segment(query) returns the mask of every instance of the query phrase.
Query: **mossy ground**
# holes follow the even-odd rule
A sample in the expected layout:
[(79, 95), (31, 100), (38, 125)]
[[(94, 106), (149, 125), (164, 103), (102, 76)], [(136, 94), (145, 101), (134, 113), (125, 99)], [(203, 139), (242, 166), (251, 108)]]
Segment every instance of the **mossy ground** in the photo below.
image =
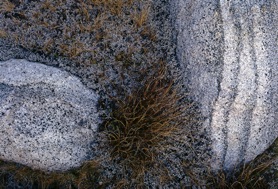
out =
[[(1, 0), (0, 5), (0, 39), (5, 44), (11, 44), (34, 54), (33, 58), (38, 56), (51, 59), (43, 63), (51, 65), (58, 59), (66, 59), (56, 65), (79, 76), (88, 87), (98, 91), (101, 96), (100, 103), (100, 109), (109, 110), (104, 117), (109, 118), (107, 127), (102, 129), (96, 136), (96, 140), (92, 149), (99, 160), (99, 166), (85, 167), (65, 173), (55, 173), (51, 175), (15, 164), (1, 163), (2, 186), (13, 183), (20, 188), (42, 188), (48, 185), (53, 188), (146, 188), (154, 188), (159, 186), (177, 188), (187, 188), (194, 184), (205, 185), (205, 179), (201, 183), (199, 179), (210, 172), (206, 169), (209, 165), (209, 142), (207, 133), (199, 123), (202, 119), (194, 105), (185, 111), (190, 118), (183, 120), (185, 125), (174, 125), (178, 121), (173, 113), (168, 114), (163, 107), (163, 103), (179, 115), (177, 103), (184, 104), (180, 108), (187, 107), (193, 103), (185, 95), (185, 90), (180, 88), (179, 79), (172, 67), (177, 64), (174, 57), (174, 46), (172, 38), (171, 23), (167, 1), (131, 0), (42, 0), (38, 1), (30, 0), (25, 1), (17, 0)], [(147, 112), (143, 103), (147, 100), (147, 105), (154, 105), (156, 112), (152, 111), (152, 116), (141, 116), (145, 122), (141, 125), (144, 131), (151, 135), (144, 135), (140, 132), (135, 131), (137, 137), (151, 136), (146, 143), (135, 143), (141, 139), (135, 138), (130, 144), (129, 135), (123, 135), (125, 126), (134, 126), (134, 124), (122, 124), (123, 127), (112, 125), (116, 120), (121, 121), (126, 120), (128, 111)], [(154, 137), (153, 133), (160, 131), (150, 129), (143, 125), (160, 122), (150, 118), (165, 120), (168, 126), (158, 138)], [(133, 166), (137, 170), (142, 161), (138, 161), (137, 156), (138, 152), (146, 155), (149, 164), (143, 165), (139, 175), (134, 175)], [(161, 62), (166, 62), (165, 70), (166, 74), (160, 79), (156, 74), (163, 67)], [(232, 183), (221, 179), (211, 181), (214, 187), (219, 187), (219, 182)], [(154, 88), (147, 88), (150, 81), (160, 83)], [(128, 142), (128, 148), (119, 147), (119, 143)], [(85, 181), (91, 185), (80, 185), (80, 179)], [(137, 109), (133, 103), (139, 103), (141, 108)], [(130, 146), (135, 147), (139, 150), (128, 150)], [(26, 58), (24, 54), (13, 58)], [(130, 118), (134, 120), (138, 123), (137, 118)], [(165, 101), (170, 102), (169, 107)], [(269, 175), (277, 175), (276, 172)], [(188, 181), (191, 176), (192, 181)]]

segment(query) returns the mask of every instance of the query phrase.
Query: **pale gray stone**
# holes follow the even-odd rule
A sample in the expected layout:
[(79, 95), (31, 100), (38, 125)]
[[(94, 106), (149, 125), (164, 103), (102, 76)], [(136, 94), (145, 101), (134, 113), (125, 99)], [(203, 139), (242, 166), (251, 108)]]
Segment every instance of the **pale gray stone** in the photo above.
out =
[(185, 82), (191, 92), (193, 97), (200, 105), (202, 113), (205, 118), (204, 125), (211, 133), (213, 155), (211, 162), (213, 169), (231, 169), (243, 162), (248, 162), (264, 151), (278, 136), (278, 69), (278, 1), (259, 1), (197, 0), (174, 0), (172, 4), (175, 17), (175, 25), (177, 32), (177, 52), (178, 60), (184, 67)]
[(65, 170), (79, 166), (85, 161), (90, 151), (89, 145), (93, 138), (99, 121), (96, 107), (98, 96), (92, 91), (87, 89), (78, 78), (69, 73), (56, 68), (37, 63), (14, 59), (0, 63), (0, 158), (6, 160), (16, 162), (38, 169), (51, 171), (58, 170)]

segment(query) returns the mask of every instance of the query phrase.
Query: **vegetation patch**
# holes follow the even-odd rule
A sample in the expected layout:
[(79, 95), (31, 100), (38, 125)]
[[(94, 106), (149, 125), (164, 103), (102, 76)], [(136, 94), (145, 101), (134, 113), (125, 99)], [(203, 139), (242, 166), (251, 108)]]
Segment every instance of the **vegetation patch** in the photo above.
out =
[[(278, 170), (277, 166), (278, 160), (278, 139), (276, 139), (274, 143), (262, 154), (253, 160), (246, 164), (242, 164), (237, 167), (233, 170), (220, 170), (215, 172), (208, 170), (206, 176), (202, 177), (202, 181), (203, 180), (207, 181), (205, 187), (208, 189), (276, 189), (278, 186), (277, 180), (278, 178)], [(188, 174), (191, 178), (195, 185), (200, 186), (205, 186), (199, 183), (202, 182), (196, 178), (199, 176), (192, 174)]]
[(211, 188), (218, 189), (265, 189), (269, 188), (268, 182), (269, 180), (265, 177), (263, 175), (270, 167), (273, 164), (274, 160), (261, 156), (260, 157), (243, 166), (236, 169), (232, 172), (227, 173), (223, 172), (221, 172), (216, 175), (212, 176), (213, 177), (208, 180), (211, 180), (212, 184), (213, 185), (209, 187)]
[[(187, 125), (188, 117), (184, 115), (190, 105), (189, 102), (186, 107), (182, 101), (183, 95), (179, 95), (177, 88), (171, 80), (166, 78), (166, 74), (165, 65), (161, 63), (159, 69), (153, 76), (147, 76), (140, 87), (131, 91), (130, 93), (126, 93), (123, 98), (117, 98), (113, 97), (114, 107), (110, 117), (105, 124), (105, 130), (111, 149), (111, 154), (114, 159), (120, 158), (120, 162), (133, 170), (133, 177), (137, 179), (140, 176), (144, 176), (145, 171), (149, 170), (155, 163), (159, 164), (158, 156), (160, 152), (165, 150), (163, 143), (168, 138), (175, 138), (181, 129), (186, 129)], [(161, 170), (157, 170), (156, 171), (161, 172)]]
[(7, 34), (6, 37), (18, 45), (28, 50), (38, 52), (56, 57), (67, 57), (79, 64), (91, 65), (92, 64), (103, 64), (108, 61), (115, 62), (115, 56), (120, 52), (140, 54), (143, 49), (153, 51), (150, 45), (155, 38), (155, 31), (150, 23), (149, 14), (151, 4), (150, 1), (140, 0), (71, 0), (67, 1), (63, 0), (16, 1), (10, 0), (4, 0), (0, 2), (0, 13), (2, 16), (0, 26), (1, 30)]
[(0, 162), (0, 188), (20, 188), (37, 189), (35, 188), (42, 189), (55, 189), (59, 188), (63, 189), (78, 188), (83, 189), (96, 188), (100, 188), (100, 183), (98, 182), (99, 172), (99, 166), (97, 162), (93, 161), (87, 162), (83, 164), (80, 168), (67, 171), (68, 172), (46, 172), (39, 170), (35, 170), (25, 166), (19, 164), (1, 161)]
[[(105, 184), (118, 188), (147, 188), (146, 177), (153, 177), (149, 184), (153, 182), (158, 183), (163, 186), (164, 182), (174, 182), (173, 188), (177, 188), (177, 184), (184, 180), (185, 176), (191, 176), (192, 185), (200, 185), (198, 181), (199, 175), (190, 174), (191, 165), (205, 166), (192, 157), (202, 158), (204, 151), (196, 151), (195, 147), (204, 145), (198, 138), (199, 131), (195, 124), (198, 116), (189, 111), (192, 103), (188, 101), (186, 94), (181, 94), (179, 84), (170, 77), (165, 64), (157, 62), (167, 59), (169, 44), (160, 39), (157, 33), (159, 29), (154, 23), (152, 1), (148, 0), (32, 0), (25, 1), (17, 0), (1, 0), (0, 5), (0, 37), (28, 50), (42, 53), (48, 56), (57, 57), (66, 57), (76, 63), (84, 65), (98, 65), (97, 70), (88, 76), (94, 75), (97, 79), (93, 82), (104, 83), (108, 85), (103, 87), (110, 96), (111, 106), (105, 109), (111, 110), (102, 128), (103, 133), (107, 140), (110, 154), (112, 161), (105, 159), (106, 167), (99, 166), (94, 161), (86, 163), (81, 167), (64, 173), (47, 173), (16, 164), (7, 162), (0, 162), (0, 187), (9, 188), (12, 182), (24, 188), (105, 188)], [(207, 171), (208, 177), (202, 179), (208, 182), (207, 188), (229, 188), (233, 189), (242, 188), (264, 188), (271, 177), (264, 177), (263, 172), (269, 168), (273, 161), (264, 157), (237, 169), (232, 173), (223, 172), (214, 174)], [(171, 171), (182, 167), (183, 163), (187, 170), (175, 171), (181, 175), (173, 175)], [(121, 169), (114, 169), (114, 164), (119, 164)], [(187, 188), (186, 184), (180, 184), (180, 188)], [(208, 158), (202, 162), (208, 163)], [(154, 179), (158, 174), (159, 180)], [(182, 163), (176, 160), (185, 160)], [(277, 177), (277, 173), (271, 174)], [(175, 156), (170, 158), (165, 156)]]

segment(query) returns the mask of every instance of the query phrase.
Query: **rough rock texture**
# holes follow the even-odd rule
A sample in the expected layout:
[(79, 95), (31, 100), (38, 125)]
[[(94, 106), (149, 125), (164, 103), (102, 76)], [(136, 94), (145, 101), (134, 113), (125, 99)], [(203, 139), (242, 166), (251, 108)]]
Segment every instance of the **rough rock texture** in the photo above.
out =
[(0, 62), (0, 150), (0, 158), (24, 164), (34, 168), (38, 168), (51, 171), (56, 170), (64, 170), (78, 166), (87, 158), (90, 142), (94, 136), (98, 121), (98, 116), (96, 106), (98, 96), (91, 91), (84, 87), (77, 77), (53, 67), (48, 66), (23, 60), (12, 60)]
[(176, 17), (175, 25), (177, 32), (177, 53), (179, 62), (183, 64), (185, 71), (185, 82), (197, 102), (199, 102), (205, 119), (204, 124), (211, 132), (213, 156), (212, 161), (212, 167), (216, 170), (220, 168), (230, 169), (242, 162), (248, 162), (261, 153), (278, 137), (278, 103), (278, 51), (278, 1), (234, 1), (222, 0), (218, 1), (204, 0), (177, 0), (172, 2), (174, 13)]
[[(128, 90), (133, 87), (136, 79), (140, 76), (138, 71), (144, 70), (162, 60), (169, 63), (173, 69), (171, 71), (172, 76), (180, 75), (180, 69), (175, 60), (175, 44), (172, 40), (172, 27), (169, 0), (156, 0), (136, 1), (130, 6), (125, 6), (121, 15), (114, 17), (110, 11), (112, 7), (101, 5), (92, 9), (85, 4), (92, 4), (93, 1), (86, 1), (78, 2), (74, 0), (60, 1), (54, 1), (56, 10), (44, 8), (50, 2), (30, 0), (26, 1), (20, 1), (20, 5), (16, 6), (13, 12), (0, 13), (0, 30), (4, 30), (8, 36), (0, 39), (0, 62), (14, 58), (19, 59), (26, 59), (32, 62), (41, 62), (46, 65), (53, 66), (71, 73), (79, 78), (86, 87), (99, 94), (100, 100), (99, 114), (105, 113), (113, 107), (109, 108), (109, 96), (116, 96), (119, 87)], [(207, 139), (200, 133), (201, 137), (194, 140), (184, 135), (184, 140), (167, 144), (167, 152), (161, 154), (161, 159), (167, 166), (173, 179), (168, 188), (179, 188), (181, 183), (190, 182), (184, 173), (183, 163), (187, 161), (196, 162), (200, 159), (206, 163), (210, 152), (204, 153), (203, 148), (207, 149)], [(106, 143), (107, 138), (100, 132), (95, 132), (94, 140), (91, 144), (89, 156), (94, 160), (98, 160), (103, 170), (100, 182), (107, 183), (108, 179), (130, 180), (121, 161), (110, 157), (111, 148)], [(145, 184), (151, 188), (157, 188), (161, 179), (160, 170), (146, 175)], [(136, 15), (142, 10), (142, 20), (147, 19), (146, 23), (140, 27), (133, 21)], [(80, 27), (84, 26), (88, 28), (94, 26), (96, 15), (100, 15), (99, 29), (95, 29), (91, 32)], [(191, 143), (194, 143), (194, 149), (195, 153), (191, 153)], [(61, 53), (62, 48), (71, 57)], [(143, 15), (150, 10), (148, 18)], [(18, 12), (23, 15), (24, 17), (18, 16)], [(113, 182), (110, 182), (111, 188), (113, 188)], [(87, 8), (88, 14), (83, 13)], [(110, 4), (115, 1), (106, 1)], [(200, 127), (195, 127), (198, 132)], [(146, 7), (150, 4), (150, 9)], [(201, 156), (195, 154), (203, 154)]]

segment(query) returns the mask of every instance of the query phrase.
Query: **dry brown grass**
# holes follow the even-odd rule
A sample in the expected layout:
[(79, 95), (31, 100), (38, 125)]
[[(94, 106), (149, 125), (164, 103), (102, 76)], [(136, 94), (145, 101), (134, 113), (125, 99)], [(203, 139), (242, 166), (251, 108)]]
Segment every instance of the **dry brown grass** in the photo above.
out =
[(119, 16), (122, 14), (123, 10), (124, 7), (131, 6), (134, 1), (135, 0), (91, 0), (92, 5), (95, 6), (100, 6), (105, 8), (105, 10), (109, 11), (112, 15)]
[(141, 32), (140, 34), (144, 37), (146, 37), (150, 39), (150, 40), (155, 42), (157, 39), (156, 30), (155, 32), (152, 28), (148, 27), (144, 27)]
[(0, 161), (0, 181), (1, 179), (0, 187), (6, 188), (8, 184), (9, 177), (13, 177), (14, 181), (27, 188), (34, 188), (32, 187), (43, 189), (56, 188), (66, 189), (77, 188), (82, 189), (97, 188), (99, 184), (98, 181), (98, 164), (94, 161), (87, 162), (82, 166), (80, 168), (71, 170), (66, 172), (55, 172), (49, 173), (38, 170), (34, 170), (28, 167), (8, 162)]
[(53, 1), (49, 0), (45, 0), (47, 1), (44, 1), (41, 8), (43, 9), (50, 10), (50, 12), (52, 12), (56, 11), (56, 9), (54, 5)]
[(236, 169), (232, 172), (226, 173), (222, 171), (215, 175), (211, 174), (208, 180), (210, 180), (211, 184), (209, 188), (214, 189), (265, 189), (270, 188), (268, 184), (272, 181), (270, 177), (276, 177), (274, 171), (274, 176), (266, 176), (265, 172), (270, 170), (274, 162), (277, 161), (278, 155), (277, 146), (278, 148), (278, 139), (276, 139), (272, 146), (261, 155), (256, 158), (247, 164), (244, 164), (243, 166)]
[[(4, 0), (0, 2), (0, 10), (8, 24), (1, 28), (4, 32), (9, 33), (8, 37), (17, 44), (29, 50), (44, 53), (48, 55), (67, 57), (79, 64), (99, 63), (104, 61), (103, 54), (107, 54), (111, 57), (115, 56), (116, 51), (111, 51), (109, 44), (118, 42), (121, 38), (128, 38), (124, 45), (127, 47), (131, 44), (142, 43), (143, 40), (137, 35), (141, 27), (145, 26), (148, 21), (149, 2), (129, 0), (79, 0), (74, 3), (69, 1), (57, 0), (50, 0), (34, 2), (35, 1), (14, 1)], [(136, 50), (139, 54), (140, 49)], [(145, 30), (144, 36), (147, 35)], [(29, 9), (25, 9), (26, 5)], [(145, 41), (150, 39), (144, 39)]]
[[(142, 178), (145, 172), (154, 167), (153, 164), (159, 164), (157, 156), (164, 147), (161, 142), (170, 137), (174, 137), (177, 132), (185, 125), (184, 120), (181, 118), (185, 108), (181, 108), (179, 104), (180, 97), (172, 81), (166, 78), (166, 70), (162, 63), (160, 68), (153, 77), (144, 76), (143, 85), (139, 89), (131, 91), (130, 95), (126, 93), (124, 99), (113, 98), (115, 106), (110, 118), (105, 124), (105, 130), (111, 149), (111, 154), (114, 159), (120, 158), (122, 164), (132, 169), (133, 175), (136, 179)], [(163, 172), (160, 168), (158, 171)]]
[(8, 35), (7, 34), (5, 31), (1, 30), (0, 31), (0, 38), (4, 38)]
[(241, 171), (236, 171), (230, 175), (227, 175), (227, 174), (223, 172), (219, 173), (214, 177), (212, 177), (212, 185), (214, 185), (209, 188), (218, 189), (265, 189), (269, 188), (266, 180), (262, 175), (270, 166), (273, 162), (274, 161), (265, 161), (267, 162), (262, 162), (259, 164), (254, 164), (252, 161), (249, 165), (245, 165), (239, 170)]
[(137, 27), (140, 28), (145, 24), (149, 16), (150, 8), (147, 4), (146, 6), (141, 9), (143, 10), (137, 11), (135, 14), (134, 12), (133, 19)]
[(225, 171), (226, 170), (213, 171), (208, 167), (206, 168), (206, 172), (204, 175), (200, 175), (192, 170), (190, 167), (191, 162), (184, 162), (183, 165), (186, 170), (185, 171), (186, 175), (190, 178), (192, 185), (206, 188), (207, 189), (265, 189), (274, 188), (269, 186), (274, 183), (277, 187), (277, 164), (276, 166), (278, 159), (278, 137), (273, 144), (262, 154), (253, 160), (246, 164), (241, 165), (237, 167), (233, 170)]
[(8, 13), (13, 11), (15, 7), (15, 5), (8, 0), (1, 0), (0, 5), (0, 13)]

